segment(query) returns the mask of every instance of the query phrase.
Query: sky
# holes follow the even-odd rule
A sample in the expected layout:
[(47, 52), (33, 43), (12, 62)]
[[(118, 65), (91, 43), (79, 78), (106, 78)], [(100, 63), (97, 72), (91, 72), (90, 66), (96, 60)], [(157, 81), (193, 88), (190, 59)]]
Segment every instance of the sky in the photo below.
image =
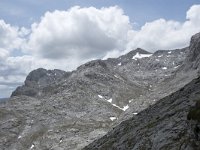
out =
[(80, 65), (88, 61), (95, 59), (106, 59), (110, 57), (117, 57), (139, 47), (151, 52), (162, 49), (165, 50), (171, 50), (188, 46), (190, 41), (191, 36), (200, 31), (200, 4), (199, 0), (112, 0), (23, 0), (0, 0), (0, 97), (9, 97), (11, 93), (17, 86), (22, 85), (27, 75), (30, 71), (41, 67), (47, 69), (61, 69), (66, 71), (73, 70)]

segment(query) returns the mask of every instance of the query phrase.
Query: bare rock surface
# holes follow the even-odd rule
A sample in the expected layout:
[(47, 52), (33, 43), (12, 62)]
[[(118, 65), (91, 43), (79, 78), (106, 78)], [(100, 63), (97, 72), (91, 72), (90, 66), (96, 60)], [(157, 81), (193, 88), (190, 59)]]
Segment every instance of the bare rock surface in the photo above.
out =
[[(154, 107), (155, 103), (163, 98), (180, 89), (188, 83), (198, 76), (199, 65), (199, 34), (193, 36), (189, 47), (175, 50), (159, 50), (152, 54), (144, 50), (139, 48), (117, 58), (110, 58), (106, 60), (94, 60), (82, 65), (72, 72), (67, 72), (59, 70), (48, 70), (40, 68), (33, 71), (28, 75), (23, 85), (17, 88), (12, 94), (10, 99), (0, 103), (0, 147), (7, 150), (36, 149), (40, 150), (47, 149), (54, 149), (58, 150), (71, 149), (81, 149), (95, 140), (103, 136), (116, 125), (115, 132), (117, 130), (120, 123), (125, 124), (133, 118), (137, 117), (143, 109)], [(145, 124), (145, 116), (143, 116), (140, 121)], [(138, 125), (139, 132), (145, 132)], [(133, 123), (135, 128), (137, 125)], [(173, 106), (171, 111), (174, 111)]]
[(183, 150), (198, 150), (200, 147), (200, 97), (200, 77), (191, 82), (187, 85), (176, 92), (162, 99), (152, 106), (139, 113), (139, 114), (123, 122), (117, 126), (105, 136), (95, 141), (91, 144), (83, 149), (86, 150), (112, 150), (110, 149), (120, 150), (124, 149), (129, 150), (147, 149), (152, 150), (159, 149), (174, 150), (178, 149)]

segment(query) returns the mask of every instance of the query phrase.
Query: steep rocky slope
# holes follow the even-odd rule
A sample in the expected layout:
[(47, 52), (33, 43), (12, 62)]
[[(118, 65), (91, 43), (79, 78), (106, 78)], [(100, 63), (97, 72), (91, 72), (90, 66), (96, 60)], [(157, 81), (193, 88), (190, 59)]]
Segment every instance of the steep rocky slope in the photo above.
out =
[(198, 61), (198, 57), (191, 59), (192, 53), (198, 49), (199, 38), (198, 34), (192, 38), (190, 46), (186, 48), (174, 50), (161, 50), (152, 54), (142, 49), (137, 49), (117, 58), (112, 58), (105, 60), (95, 60), (82, 65), (72, 72), (66, 72), (59, 70), (52, 70), (38, 69), (31, 72), (27, 77), (24, 84), (16, 89), (9, 100), (0, 105), (0, 147), (6, 149), (80, 149), (107, 133), (109, 129), (126, 119), (130, 118), (146, 108), (152, 105), (158, 100), (178, 90), (197, 76), (198, 71), (198, 67), (190, 67)]
[(177, 149), (182, 150), (187, 150), (191, 149), (198, 150), (200, 147), (200, 77), (199, 77), (178, 91), (162, 99), (155, 104), (141, 112), (137, 115), (130, 119), (123, 122), (115, 128), (102, 138), (95, 141), (91, 144), (83, 149), (86, 150), (94, 150), (98, 149), (107, 150), (113, 149), (117, 150), (122, 149), (143, 150), (153, 150), (157, 149), (162, 150), (166, 149), (175, 150)]
[[(123, 122), (117, 126), (106, 135), (100, 139), (97, 140), (88, 146), (83, 149), (87, 150), (92, 149), (92, 150), (99, 149), (153, 149), (182, 149), (180, 150), (191, 149), (198, 150), (200, 147), (200, 81), (200, 76), (187, 85), (176, 92), (160, 100), (155, 104), (146, 109), (135, 116)], [(199, 72), (200, 44), (200, 34), (198, 33), (191, 38), (190, 46), (189, 46), (185, 61), (183, 63), (176, 72), (174, 76), (175, 78), (169, 82), (174, 82), (177, 84), (179, 79), (184, 78), (184, 73), (192, 76), (193, 77), (197, 74), (193, 71)], [(186, 80), (191, 78), (188, 76)], [(167, 86), (162, 86), (165, 88)]]

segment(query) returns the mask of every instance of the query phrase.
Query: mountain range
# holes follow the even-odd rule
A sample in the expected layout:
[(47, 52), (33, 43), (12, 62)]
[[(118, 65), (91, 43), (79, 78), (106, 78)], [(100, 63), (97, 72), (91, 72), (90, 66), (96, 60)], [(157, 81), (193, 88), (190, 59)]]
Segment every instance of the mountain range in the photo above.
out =
[(200, 66), (200, 32), (191, 37), (190, 46), (181, 49), (169, 50), (159, 50), (154, 53), (151, 53), (139, 48), (117, 58), (110, 58), (106, 60), (94, 60), (86, 63), (80, 66), (74, 71), (68, 72), (56, 69), (54, 70), (48, 70), (41, 68), (32, 71), (26, 78), (24, 84), (16, 89), (12, 94), (9, 100), (0, 103), (0, 147), (7, 150), (36, 149), (40, 150), (51, 149), (59, 150), (82, 149), (150, 149), (198, 149), (200, 146), (200, 123), (200, 119), (196, 117), (199, 112), (200, 86), (199, 70)]

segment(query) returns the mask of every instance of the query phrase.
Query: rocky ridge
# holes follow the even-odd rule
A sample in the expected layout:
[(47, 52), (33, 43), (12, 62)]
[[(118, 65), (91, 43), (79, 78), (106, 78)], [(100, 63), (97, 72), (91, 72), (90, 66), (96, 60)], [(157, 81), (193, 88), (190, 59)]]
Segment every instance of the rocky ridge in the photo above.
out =
[(190, 59), (191, 54), (198, 45), (198, 33), (191, 41), (190, 47), (174, 50), (161, 50), (152, 54), (142, 49), (137, 49), (117, 58), (110, 58), (106, 60), (95, 60), (82, 65), (72, 72), (66, 72), (58, 70), (52, 70), (38, 69), (30, 73), (27, 77), (24, 85), (16, 89), (9, 100), (0, 105), (1, 116), (0, 121), (0, 146), (4, 149), (80, 149), (107, 133), (109, 129), (125, 120), (134, 116), (141, 111), (155, 103), (160, 99), (176, 91), (188, 83), (197, 76), (198, 71), (198, 67), (188, 67), (197, 62), (199, 58)]
[[(139, 149), (170, 149), (175, 149), (186, 150), (184, 149), (198, 150), (200, 147), (200, 81), (200, 77), (198, 77), (182, 88), (174, 93), (160, 100), (153, 105), (146, 109), (142, 111), (138, 114), (127, 120), (122, 122), (107, 134), (103, 137), (95, 141), (89, 145), (84, 148), (84, 150), (108, 149), (130, 149), (134, 150)], [(191, 40), (186, 59), (177, 71), (175, 75), (181, 75), (182, 73), (193, 72), (195, 68), (199, 73), (200, 43), (200, 32), (191, 38)]]

